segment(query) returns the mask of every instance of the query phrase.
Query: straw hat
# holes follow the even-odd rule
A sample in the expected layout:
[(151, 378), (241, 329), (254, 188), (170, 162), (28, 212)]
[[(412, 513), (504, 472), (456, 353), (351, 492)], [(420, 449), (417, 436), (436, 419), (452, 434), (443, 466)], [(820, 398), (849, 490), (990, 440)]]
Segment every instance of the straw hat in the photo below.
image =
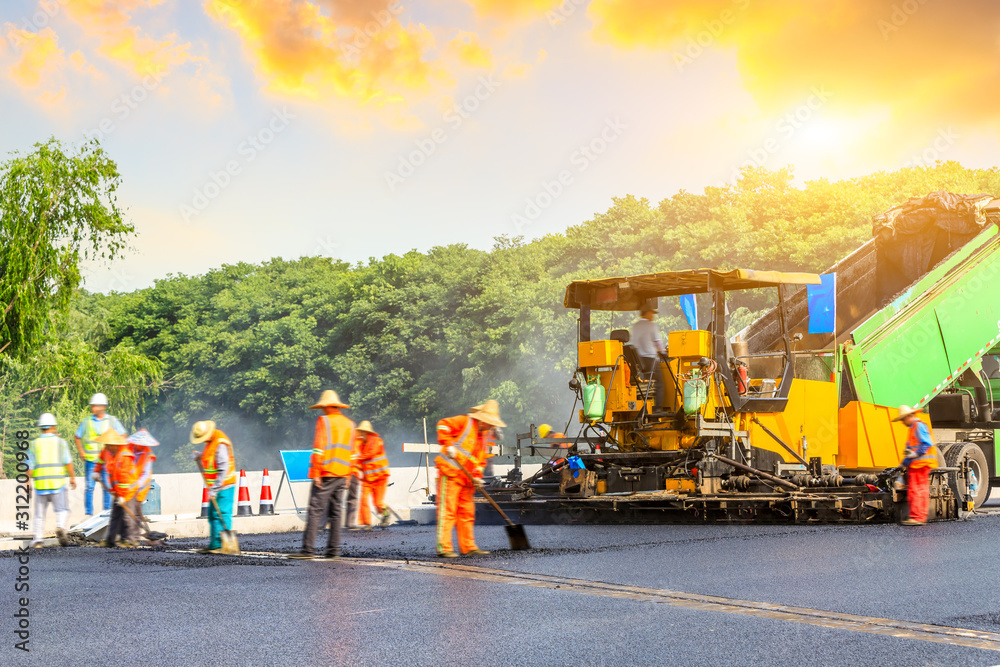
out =
[(373, 429), (371, 424), (369, 420), (364, 420), (357, 426), (355, 431), (373, 434), (377, 433)]
[(920, 408), (917, 408), (906, 405), (901, 405), (899, 408), (899, 413), (897, 417), (892, 420), (895, 421), (901, 421), (908, 416), (921, 412)]
[(342, 402), (336, 392), (332, 390), (324, 390), (318, 402), (314, 405), (310, 406), (310, 409), (321, 409), (326, 407), (345, 408), (349, 408), (350, 406)]
[(212, 435), (216, 428), (215, 422), (210, 420), (196, 422), (193, 426), (190, 435), (190, 444), (199, 444), (208, 440)]
[(119, 446), (127, 444), (126, 437), (109, 427), (104, 433), (97, 438), (98, 443), (108, 446)]
[(497, 427), (504, 427), (507, 425), (500, 419), (499, 406), (496, 400), (491, 399), (470, 409), (469, 416), (477, 420), (491, 425)]

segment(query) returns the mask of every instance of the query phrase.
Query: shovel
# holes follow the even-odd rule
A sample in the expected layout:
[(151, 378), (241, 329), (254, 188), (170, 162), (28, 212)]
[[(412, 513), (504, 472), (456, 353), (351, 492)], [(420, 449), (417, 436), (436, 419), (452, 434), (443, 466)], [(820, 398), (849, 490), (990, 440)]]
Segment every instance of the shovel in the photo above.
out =
[[(241, 553), (236, 532), (231, 530), (222, 530), (220, 536), (222, 545), (220, 549), (221, 553), (228, 555), (240, 555)], [(221, 519), (223, 515), (213, 495), (211, 502), (217, 514)], [(205, 475), (204, 469), (200, 460), (197, 463), (206, 486), (208, 486), (208, 481)]]
[[(483, 488), (476, 486), (477, 490), (484, 496), (491, 505), (500, 515), (506, 523), (505, 529), (509, 538), (510, 544), (512, 550), (530, 550), (531, 548), (525, 529), (523, 525), (512, 522), (495, 501)], [(475, 485), (475, 481), (465, 468), (443, 453), (443, 448), (440, 456), (457, 468)]]

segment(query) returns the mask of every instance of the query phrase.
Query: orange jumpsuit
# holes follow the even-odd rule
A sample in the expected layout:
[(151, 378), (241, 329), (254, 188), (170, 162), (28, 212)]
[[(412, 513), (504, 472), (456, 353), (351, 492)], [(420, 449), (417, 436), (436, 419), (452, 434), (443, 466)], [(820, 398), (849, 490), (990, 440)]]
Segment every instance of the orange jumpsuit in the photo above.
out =
[[(441, 554), (453, 551), (452, 531), (457, 528), (459, 548), (463, 554), (477, 549), (474, 538), (475, 507), (473, 499), (475, 487), (467, 475), (440, 456), (436, 460), (439, 474), (437, 500), (437, 553)], [(454, 446), (460, 454), (456, 460), (472, 478), (481, 480), (488, 456), (488, 442), (478, 430), (478, 422), (466, 415), (441, 420), (437, 426), (438, 441), (442, 448)]]
[(384, 498), (390, 476), (389, 463), (385, 453), (383, 440), (376, 434), (368, 434), (360, 445), (360, 453), (359, 462), (363, 475), (363, 488), (358, 523), (362, 525), (372, 525), (371, 506), (373, 503), (380, 514), (385, 511)]

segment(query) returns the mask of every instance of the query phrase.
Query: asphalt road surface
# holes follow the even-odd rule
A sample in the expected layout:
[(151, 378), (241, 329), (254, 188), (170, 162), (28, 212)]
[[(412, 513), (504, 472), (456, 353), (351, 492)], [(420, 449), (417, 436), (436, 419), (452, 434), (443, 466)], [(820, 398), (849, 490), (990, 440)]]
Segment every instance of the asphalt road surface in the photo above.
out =
[(909, 528), (892, 525), (838, 527), (720, 526), (528, 526), (532, 552), (509, 552), (503, 527), (485, 526), (476, 530), (480, 547), (495, 551), (489, 556), (444, 563), (434, 557), (434, 527), (395, 528), (369, 533), (346, 533), (343, 562), (286, 561), (281, 555), (298, 549), (300, 534), (241, 536), (244, 558), (190, 554), (197, 542), (172, 542), (169, 549), (48, 548), (30, 551), (30, 653), (14, 649), (19, 594), (12, 592), (19, 566), (13, 553), (0, 553), (2, 640), (0, 664), (213, 665), (564, 665), (989, 665), (1000, 664), (1000, 557), (1000, 514), (985, 514), (968, 521)]

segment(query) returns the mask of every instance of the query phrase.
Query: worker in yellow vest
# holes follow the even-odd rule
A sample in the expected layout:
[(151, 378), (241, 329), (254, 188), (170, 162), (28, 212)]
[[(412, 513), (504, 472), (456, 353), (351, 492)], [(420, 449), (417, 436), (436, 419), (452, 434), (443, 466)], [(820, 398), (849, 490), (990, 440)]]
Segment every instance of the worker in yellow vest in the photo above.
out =
[(323, 560), (340, 558), (340, 541), (342, 525), (342, 493), (352, 472), (352, 456), (355, 437), (355, 424), (340, 412), (350, 406), (342, 402), (334, 390), (324, 390), (320, 399), (311, 409), (323, 410), (323, 414), (317, 420), (314, 436), (314, 443), (308, 476), (314, 481), (311, 487), (307, 521), (303, 536), (302, 550), (288, 557), (294, 559), (313, 559), (316, 535), (320, 527), (329, 521), (329, 536)]
[(31, 547), (41, 547), (47, 506), (52, 503), (57, 523), (57, 535), (60, 545), (67, 546), (68, 540), (65, 531), (69, 513), (66, 487), (68, 478), (69, 487), (75, 490), (76, 486), (73, 466), (68, 443), (56, 434), (57, 421), (52, 413), (43, 413), (37, 421), (42, 433), (29, 444), (27, 461), (33, 486), (35, 491), (35, 509), (33, 527), (34, 537)]
[(198, 550), (198, 553), (207, 554), (222, 553), (221, 532), (232, 530), (232, 520), (234, 497), (237, 479), (233, 446), (226, 434), (217, 428), (214, 420), (198, 421), (193, 425), (190, 436), (190, 442), (195, 445), (205, 443), (201, 452), (196, 451), (191, 455), (200, 465), (210, 499), (216, 500), (209, 503), (208, 518), (210, 525), (210, 541), (208, 547)]
[(371, 506), (374, 505), (379, 515), (382, 527), (388, 525), (389, 511), (384, 499), (390, 476), (389, 462), (385, 452), (383, 439), (374, 431), (370, 421), (364, 420), (356, 429), (360, 452), (360, 464), (363, 475), (363, 489), (358, 522), (369, 530), (372, 526)]
[[(98, 438), (110, 428), (123, 435), (127, 435), (127, 431), (116, 417), (107, 414), (108, 400), (104, 393), (95, 393), (90, 400), (90, 408), (92, 415), (80, 423), (74, 438), (79, 455), (84, 462), (85, 488), (85, 512), (87, 516), (93, 516), (93, 496), (96, 484), (93, 478), (93, 474), (104, 446), (98, 442)], [(105, 487), (103, 495), (103, 510), (111, 510), (111, 496), (109, 488)]]

